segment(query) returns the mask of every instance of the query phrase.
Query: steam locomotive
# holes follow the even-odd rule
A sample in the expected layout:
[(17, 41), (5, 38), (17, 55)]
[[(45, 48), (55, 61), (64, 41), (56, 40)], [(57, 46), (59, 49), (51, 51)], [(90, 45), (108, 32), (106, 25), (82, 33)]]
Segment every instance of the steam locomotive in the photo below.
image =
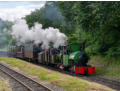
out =
[(85, 51), (84, 48), (84, 42), (81, 47), (79, 43), (73, 43), (71, 44), (70, 44), (66, 46), (61, 46), (58, 48), (54, 48), (44, 49), (44, 51), (41, 47), (41, 45), (37, 46), (33, 44), (16, 46), (12, 46), (10, 47), (9, 54), (15, 57), (23, 59), (28, 59), (30, 61), (51, 66), (56, 67), (62, 70), (66, 70), (72, 72), (76, 74), (88, 75), (96, 73), (95, 72), (95, 67), (94, 67), (87, 65), (89, 58), (89, 57)]

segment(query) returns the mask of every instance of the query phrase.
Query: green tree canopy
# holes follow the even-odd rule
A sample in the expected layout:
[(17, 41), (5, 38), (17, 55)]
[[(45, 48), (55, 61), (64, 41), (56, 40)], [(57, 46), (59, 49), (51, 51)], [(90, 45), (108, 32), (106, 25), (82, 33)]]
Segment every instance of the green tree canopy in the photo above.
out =
[(110, 57), (115, 57), (120, 55), (120, 31), (119, 27), (120, 25), (120, 2), (113, 2), (115, 1), (107, 2), (109, 1), (103, 2), (97, 2), (99, 1), (89, 2), (90, 1), (84, 2), (86, 1), (73, 2), (69, 1), (71, 2), (46, 2), (45, 6), (40, 9), (36, 10), (29, 15), (28, 14), (25, 18), (30, 28), (31, 27), (33, 26), (35, 22), (38, 22), (42, 24), (43, 26), (43, 28), (52, 27), (59, 28), (61, 32), (65, 33), (68, 37), (69, 38), (69, 42), (75, 41), (78, 42), (85, 40), (87, 41), (86, 48), (87, 52), (88, 52), (91, 54), (97, 54), (106, 55)]

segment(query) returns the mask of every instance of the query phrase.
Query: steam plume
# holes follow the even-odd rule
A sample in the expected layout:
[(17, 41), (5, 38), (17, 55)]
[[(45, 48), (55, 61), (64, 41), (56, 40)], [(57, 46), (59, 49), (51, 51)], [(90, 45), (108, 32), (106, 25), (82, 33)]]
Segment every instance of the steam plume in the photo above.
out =
[(60, 32), (59, 29), (58, 29), (51, 27), (44, 29), (42, 29), (42, 24), (35, 23), (35, 26), (30, 29), (28, 27), (28, 25), (27, 25), (25, 20), (20, 20), (16, 22), (12, 27), (12, 33), (11, 33), (16, 40), (22, 43), (24, 43), (28, 41), (32, 41), (36, 44), (42, 43), (42, 48), (46, 49), (50, 47), (49, 44), (51, 42), (53, 43), (53, 47), (56, 48), (60, 46), (60, 45), (64, 45), (66, 43), (67, 39), (66, 35)]

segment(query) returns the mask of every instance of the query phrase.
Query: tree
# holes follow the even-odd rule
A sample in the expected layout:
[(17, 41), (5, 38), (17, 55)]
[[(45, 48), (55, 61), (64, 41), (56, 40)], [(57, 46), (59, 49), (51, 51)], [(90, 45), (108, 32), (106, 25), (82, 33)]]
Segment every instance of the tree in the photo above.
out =
[(26, 18), (27, 22), (30, 27), (34, 25), (35, 22), (39, 22), (39, 23), (43, 24), (43, 28), (46, 28), (51, 26), (54, 27), (59, 28), (61, 32), (65, 33), (68, 37), (69, 38), (69, 42), (73, 41), (78, 42), (85, 40), (87, 41), (87, 46), (86, 50), (91, 54), (95, 54), (106, 55), (110, 57), (115, 57), (119, 55), (120, 55), (120, 51), (119, 53), (120, 47), (120, 35), (119, 37), (120, 31), (119, 27), (120, 25), (120, 2), (97, 2), (99, 1), (93, 2), (73, 2), (69, 1), (71, 2), (47, 2), (44, 7), (31, 13), (30, 15), (26, 16)]

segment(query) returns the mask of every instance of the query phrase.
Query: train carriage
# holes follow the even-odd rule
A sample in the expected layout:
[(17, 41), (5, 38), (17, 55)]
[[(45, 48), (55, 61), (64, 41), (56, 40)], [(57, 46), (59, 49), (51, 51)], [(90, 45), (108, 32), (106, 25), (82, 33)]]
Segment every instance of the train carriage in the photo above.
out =
[(30, 44), (28, 45), (24, 45), (24, 55), (25, 59), (29, 59), (27, 60), (37, 62), (38, 56), (39, 51), (40, 52), (39, 46), (33, 45), (34, 44)]
[(16, 46), (16, 57), (19, 58), (23, 59), (24, 57), (24, 46), (22, 45), (18, 46)]
[(54, 66), (58, 64), (57, 63), (59, 62), (59, 60), (58, 56), (57, 56), (59, 52), (58, 51), (57, 49), (51, 48), (40, 52), (38, 58), (38, 62), (45, 64)]
[(16, 46), (11, 46), (9, 49), (9, 53), (8, 51), (9, 56), (11, 56), (16, 57), (17, 49), (16, 51)]
[(74, 43), (66, 46), (61, 46), (58, 48), (41, 49), (41, 46), (37, 46), (32, 44), (21, 46), (14, 48), (14, 51), (13, 49), (12, 53), (17, 56), (16, 57), (25, 59), (29, 59), (29, 61), (33, 61), (34, 62), (52, 66), (57, 67), (60, 69), (70, 71), (76, 74), (94, 74), (95, 72), (95, 67), (92, 67), (87, 65), (89, 58), (88, 54), (85, 52), (84, 48), (85, 48), (83, 44), (81, 47), (79, 43)]

